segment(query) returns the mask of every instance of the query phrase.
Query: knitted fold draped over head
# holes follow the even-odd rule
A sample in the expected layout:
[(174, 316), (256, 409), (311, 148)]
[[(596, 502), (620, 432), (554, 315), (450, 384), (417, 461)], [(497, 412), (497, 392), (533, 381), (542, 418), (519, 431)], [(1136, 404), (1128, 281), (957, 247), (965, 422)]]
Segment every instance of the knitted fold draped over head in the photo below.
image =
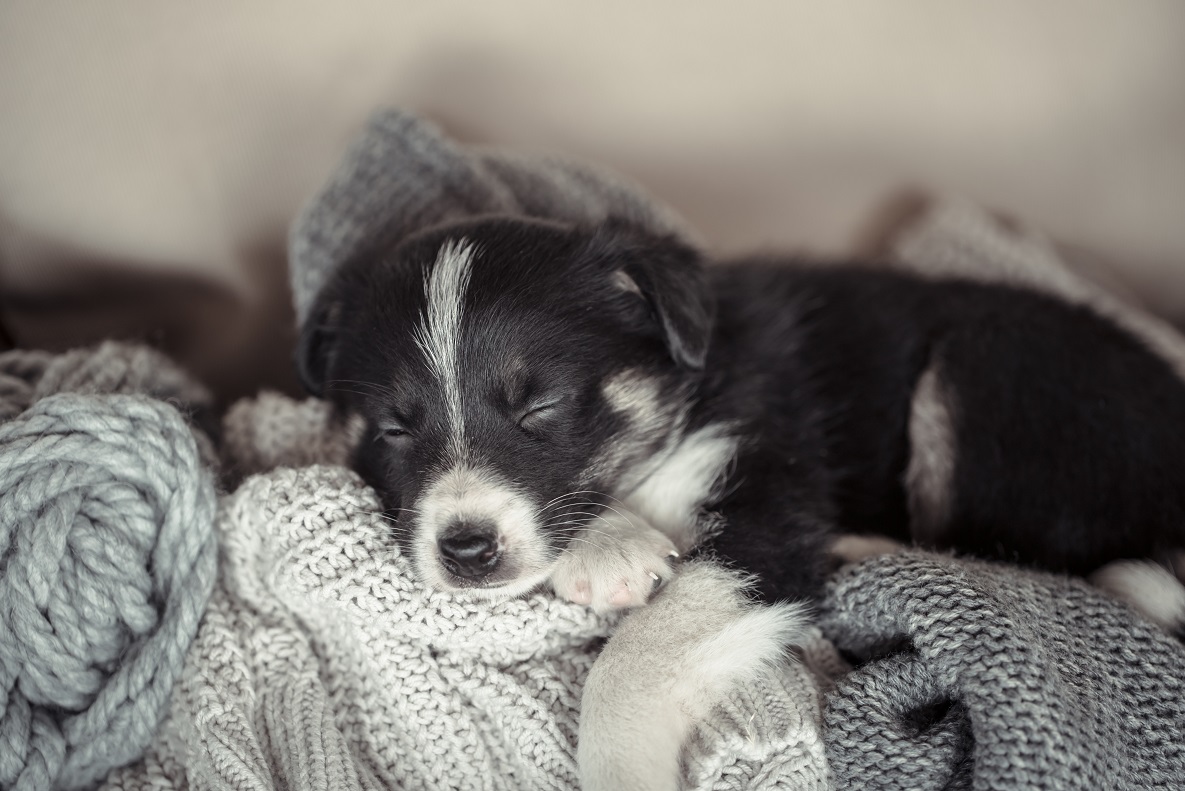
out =
[(493, 213), (591, 224), (613, 216), (650, 230), (694, 241), (690, 229), (674, 212), (646, 195), (639, 187), (613, 173), (554, 157), (533, 157), (476, 147), (466, 147), (446, 138), (436, 126), (401, 110), (377, 111), (326, 186), (314, 196), (293, 225), (289, 237), (290, 277), (298, 324), (305, 322), (315, 297), (336, 267), (356, 254), (378, 246), (396, 243), (409, 235), (439, 223)]

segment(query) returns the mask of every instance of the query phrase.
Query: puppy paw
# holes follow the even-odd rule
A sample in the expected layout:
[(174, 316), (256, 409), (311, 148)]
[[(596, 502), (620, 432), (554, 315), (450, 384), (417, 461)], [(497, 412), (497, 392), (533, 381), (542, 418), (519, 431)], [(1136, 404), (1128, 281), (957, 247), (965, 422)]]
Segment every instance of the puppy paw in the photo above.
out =
[(577, 604), (589, 605), (598, 612), (641, 606), (673, 575), (675, 562), (679, 556), (673, 543), (663, 534), (635, 515), (610, 511), (572, 537), (551, 576), (552, 586), (558, 595)]

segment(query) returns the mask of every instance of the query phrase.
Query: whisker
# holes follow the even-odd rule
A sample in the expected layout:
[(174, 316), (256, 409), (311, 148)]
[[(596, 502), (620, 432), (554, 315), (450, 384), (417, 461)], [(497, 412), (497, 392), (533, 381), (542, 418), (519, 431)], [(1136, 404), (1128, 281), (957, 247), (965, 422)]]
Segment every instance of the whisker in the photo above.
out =
[[(370, 388), (375, 392), (382, 393), (393, 396), (399, 395), (391, 386), (369, 381), (345, 379), (335, 379), (326, 382), (327, 386), (332, 387), (339, 384), (352, 384), (359, 385)], [(369, 394), (356, 391), (351, 391), (363, 395)]]

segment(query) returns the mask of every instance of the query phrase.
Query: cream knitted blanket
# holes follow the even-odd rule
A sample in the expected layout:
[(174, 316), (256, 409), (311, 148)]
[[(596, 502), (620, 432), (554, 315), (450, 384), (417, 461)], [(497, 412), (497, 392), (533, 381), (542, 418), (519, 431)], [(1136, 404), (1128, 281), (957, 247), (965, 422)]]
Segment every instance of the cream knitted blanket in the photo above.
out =
[[(112, 774), (107, 789), (577, 789), (575, 742), (583, 681), (616, 621), (544, 593), (493, 605), (424, 589), (388, 539), (378, 500), (355, 475), (340, 465), (347, 431), (330, 423), (321, 404), (265, 395), (237, 405), (226, 418), (224, 442), (230, 462), (251, 476), (222, 502), (217, 526), (221, 548), (220, 576), (172, 702), (171, 715), (142, 762)], [(825, 788), (826, 769), (819, 729), (820, 690), (808, 665), (788, 662), (768, 682), (738, 694), (695, 732), (684, 755), (686, 788)], [(838, 668), (839, 661), (821, 638), (804, 650), (815, 668)]]

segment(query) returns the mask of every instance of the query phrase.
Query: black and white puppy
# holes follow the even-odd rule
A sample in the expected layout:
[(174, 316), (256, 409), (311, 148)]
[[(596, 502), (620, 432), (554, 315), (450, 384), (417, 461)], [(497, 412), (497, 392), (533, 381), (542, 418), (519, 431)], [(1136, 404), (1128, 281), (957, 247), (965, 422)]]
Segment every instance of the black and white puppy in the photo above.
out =
[(422, 581), (441, 589), (466, 589), (490, 596), (516, 596), (549, 582), (564, 597), (602, 609), (639, 605), (670, 573), (677, 554), (703, 549), (757, 577), (757, 592), (766, 600), (815, 598), (829, 569), (828, 547), (840, 532), (874, 532), (906, 541), (1085, 575), (1119, 558), (1150, 558), (1185, 547), (1185, 442), (1185, 384), (1137, 339), (1087, 309), (1035, 292), (958, 280), (927, 280), (889, 271), (755, 259), (704, 268), (696, 250), (614, 221), (591, 229), (509, 217), (488, 217), (439, 227), (344, 265), (322, 292), (303, 331), (297, 358), (306, 386), (366, 421), (356, 466), (380, 493)]

